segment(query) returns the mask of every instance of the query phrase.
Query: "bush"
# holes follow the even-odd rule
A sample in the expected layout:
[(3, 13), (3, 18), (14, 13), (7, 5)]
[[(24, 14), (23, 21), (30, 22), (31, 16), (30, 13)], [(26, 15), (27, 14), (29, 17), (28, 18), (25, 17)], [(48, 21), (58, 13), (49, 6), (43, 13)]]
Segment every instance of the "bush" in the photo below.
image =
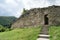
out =
[(5, 27), (1, 25), (0, 26), (0, 32), (9, 31), (10, 29)]

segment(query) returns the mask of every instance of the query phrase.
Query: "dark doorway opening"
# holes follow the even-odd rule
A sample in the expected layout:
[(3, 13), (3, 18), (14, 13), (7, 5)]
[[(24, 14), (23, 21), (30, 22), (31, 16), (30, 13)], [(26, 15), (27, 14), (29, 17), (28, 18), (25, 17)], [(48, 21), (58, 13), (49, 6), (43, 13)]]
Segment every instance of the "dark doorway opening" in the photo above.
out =
[(48, 16), (47, 18), (48, 14), (47, 14), (45, 15), (44, 16), (44, 24), (47, 25), (48, 25)]

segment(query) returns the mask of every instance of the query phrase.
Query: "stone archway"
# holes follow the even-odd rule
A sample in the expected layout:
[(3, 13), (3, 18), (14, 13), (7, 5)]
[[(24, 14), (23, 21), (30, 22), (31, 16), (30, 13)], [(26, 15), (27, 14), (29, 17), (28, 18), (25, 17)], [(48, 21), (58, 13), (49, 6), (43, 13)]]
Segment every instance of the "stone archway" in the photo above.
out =
[(44, 25), (48, 25), (49, 23), (49, 21), (47, 20), (49, 20), (47, 16), (49, 15), (47, 14), (45, 14), (44, 17)]

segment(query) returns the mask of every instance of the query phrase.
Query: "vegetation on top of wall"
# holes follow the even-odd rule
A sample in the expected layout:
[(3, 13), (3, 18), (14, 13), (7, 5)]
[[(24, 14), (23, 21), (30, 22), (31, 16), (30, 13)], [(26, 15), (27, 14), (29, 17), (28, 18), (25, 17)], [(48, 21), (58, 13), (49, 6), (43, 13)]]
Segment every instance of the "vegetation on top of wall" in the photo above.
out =
[(23, 12), (21, 13), (25, 14), (27, 14), (25, 13), (29, 10), (26, 10), (24, 7), (23, 10)]

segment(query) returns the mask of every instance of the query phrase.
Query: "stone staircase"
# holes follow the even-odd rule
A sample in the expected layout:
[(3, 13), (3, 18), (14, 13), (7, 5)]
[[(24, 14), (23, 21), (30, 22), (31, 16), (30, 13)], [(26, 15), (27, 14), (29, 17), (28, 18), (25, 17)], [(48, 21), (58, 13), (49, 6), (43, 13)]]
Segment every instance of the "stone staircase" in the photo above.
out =
[(40, 34), (44, 34), (48, 35), (49, 33), (49, 26), (47, 25), (46, 25), (42, 26), (42, 28)]
[(50, 35), (49, 34), (49, 26), (47, 25), (43, 25), (40, 33), (37, 40), (49, 40)]

